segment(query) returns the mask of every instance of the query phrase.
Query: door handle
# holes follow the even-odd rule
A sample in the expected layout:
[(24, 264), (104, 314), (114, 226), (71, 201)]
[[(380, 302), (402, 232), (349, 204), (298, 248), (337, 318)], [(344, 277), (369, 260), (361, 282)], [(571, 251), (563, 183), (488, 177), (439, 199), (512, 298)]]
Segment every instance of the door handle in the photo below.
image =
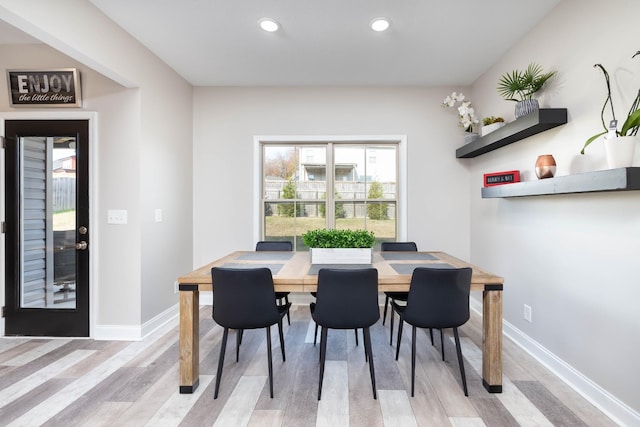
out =
[(88, 246), (87, 242), (85, 241), (81, 241), (76, 243), (75, 248), (78, 250), (86, 250)]

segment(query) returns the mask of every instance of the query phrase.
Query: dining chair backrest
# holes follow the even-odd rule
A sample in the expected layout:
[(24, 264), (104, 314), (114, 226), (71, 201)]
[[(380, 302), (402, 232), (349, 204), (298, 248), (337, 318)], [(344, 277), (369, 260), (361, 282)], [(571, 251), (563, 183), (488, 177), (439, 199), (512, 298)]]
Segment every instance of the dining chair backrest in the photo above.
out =
[(381, 251), (418, 251), (417, 246), (415, 242), (381, 242)]
[(256, 245), (256, 251), (293, 251), (293, 246), (291, 241), (259, 241)]
[(336, 329), (352, 329), (368, 327), (376, 323), (379, 318), (378, 295), (378, 272), (376, 268), (354, 269), (337, 269), (321, 268), (318, 273), (317, 300), (313, 317), (320, 326)]
[(446, 268), (425, 268), (421, 267), (414, 269), (411, 281), (404, 318), (407, 322), (418, 327), (427, 328), (448, 328), (461, 326), (469, 320), (469, 296), (472, 272), (471, 268), (450, 269)]
[(220, 326), (233, 329), (252, 329), (265, 327), (277, 323), (280, 317), (275, 300), (275, 295), (271, 271), (267, 268), (256, 268), (240, 269), (217, 267), (213, 267), (211, 271), (214, 291), (213, 296), (213, 318)]

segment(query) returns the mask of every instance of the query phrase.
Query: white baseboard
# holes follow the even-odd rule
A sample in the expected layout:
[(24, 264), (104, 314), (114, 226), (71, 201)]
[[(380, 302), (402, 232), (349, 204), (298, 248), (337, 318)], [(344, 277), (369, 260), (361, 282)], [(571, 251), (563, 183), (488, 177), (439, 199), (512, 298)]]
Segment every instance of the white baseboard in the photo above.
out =
[(154, 332), (163, 329), (167, 331), (178, 325), (179, 313), (179, 304), (176, 304), (163, 312), (141, 325), (96, 325), (94, 329), (94, 340), (139, 341)]
[[(503, 335), (511, 340), (557, 376), (565, 383), (617, 423), (624, 426), (640, 425), (640, 414), (587, 377), (510, 323), (503, 320)], [(472, 310), (482, 316), (482, 303), (472, 298), (470, 304)]]
[(213, 293), (210, 291), (204, 291), (199, 293), (199, 304), (202, 305), (213, 305)]

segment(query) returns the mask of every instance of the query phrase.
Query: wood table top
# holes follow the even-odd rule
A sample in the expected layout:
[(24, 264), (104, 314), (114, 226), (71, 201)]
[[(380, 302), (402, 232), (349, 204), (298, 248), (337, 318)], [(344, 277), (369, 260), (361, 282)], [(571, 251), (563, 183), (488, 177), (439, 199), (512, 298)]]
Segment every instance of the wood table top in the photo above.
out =
[[(198, 285), (198, 290), (204, 291), (212, 290), (211, 268), (215, 266), (236, 268), (267, 267), (272, 270), (275, 291), (308, 292), (316, 292), (317, 280), (317, 270), (321, 267), (344, 268), (356, 268), (352, 265), (332, 266), (324, 265), (312, 265), (310, 261), (310, 253), (305, 251), (293, 252), (266, 252), (238, 251), (212, 262), (178, 278), (179, 285)], [(373, 264), (359, 267), (372, 267), (378, 270), (380, 291), (408, 291), (413, 269), (417, 267), (454, 268), (472, 267), (473, 271), (471, 291), (502, 290), (504, 279), (443, 252), (373, 252)]]

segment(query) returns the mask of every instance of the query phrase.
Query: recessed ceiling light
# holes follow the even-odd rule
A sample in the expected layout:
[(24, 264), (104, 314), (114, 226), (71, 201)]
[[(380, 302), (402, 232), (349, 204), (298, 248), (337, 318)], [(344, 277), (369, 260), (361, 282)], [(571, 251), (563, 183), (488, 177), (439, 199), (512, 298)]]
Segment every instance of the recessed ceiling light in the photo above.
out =
[(263, 30), (269, 32), (274, 32), (278, 30), (280, 26), (278, 22), (275, 20), (271, 18), (263, 18), (258, 21), (258, 23)]
[(380, 32), (384, 31), (388, 29), (390, 25), (390, 22), (388, 18), (383, 17), (379, 17), (374, 19), (370, 22), (370, 26), (373, 31)]

